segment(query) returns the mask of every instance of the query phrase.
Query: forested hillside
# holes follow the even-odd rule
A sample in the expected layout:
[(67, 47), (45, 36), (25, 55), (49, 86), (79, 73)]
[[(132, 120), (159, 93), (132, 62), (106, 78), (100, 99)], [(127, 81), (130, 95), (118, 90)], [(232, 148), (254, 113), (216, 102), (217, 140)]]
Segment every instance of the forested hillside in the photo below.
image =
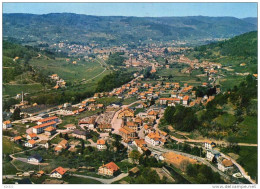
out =
[[(228, 40), (223, 41), (206, 45), (195, 47), (193, 51), (187, 53), (187, 56), (191, 58), (196, 58), (200, 60), (206, 60), (220, 63), (224, 66), (233, 66), (236, 71), (243, 72), (257, 73), (257, 31), (253, 31), (235, 37)], [(246, 65), (243, 67), (239, 66), (243, 63)]]
[(138, 43), (152, 40), (157, 41), (180, 40), (193, 40), (197, 42), (214, 38), (229, 38), (233, 36), (241, 34), (258, 29), (256, 25), (246, 20), (230, 17), (211, 17), (199, 16), (177, 17), (161, 17), (157, 18), (151, 17), (133, 17), (111, 16), (93, 16), (77, 14), (63, 13), (55, 13), (51, 14), (38, 15), (28, 14), (3, 14), (3, 37), (11, 37), (19, 40), (24, 43), (36, 43), (39, 41), (44, 41), (50, 43), (55, 43), (67, 40), (72, 43), (88, 44), (94, 41), (103, 45), (126, 44), (133, 42)]

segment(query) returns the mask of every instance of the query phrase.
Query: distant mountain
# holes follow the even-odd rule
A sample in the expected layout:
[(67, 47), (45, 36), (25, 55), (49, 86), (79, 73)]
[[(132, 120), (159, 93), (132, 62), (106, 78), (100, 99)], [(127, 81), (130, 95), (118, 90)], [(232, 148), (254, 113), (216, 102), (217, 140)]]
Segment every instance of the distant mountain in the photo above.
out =
[(256, 17), (249, 17), (241, 19), (247, 22), (253, 24), (257, 26), (258, 22), (257, 24), (258, 20)]
[(141, 41), (148, 42), (152, 40), (157, 41), (184, 40), (205, 40), (217, 38), (228, 38), (245, 33), (250, 31), (257, 30), (257, 26), (249, 21), (232, 17), (212, 17), (200, 16), (178, 17), (134, 17), (112, 16), (92, 16), (79, 14), (65, 13), (53, 13), (51, 14), (38, 15), (30, 14), (3, 14), (3, 37), (5, 38), (9, 37), (21, 40), (25, 43), (33, 42), (34, 43), (42, 42), (55, 43), (67, 40), (68, 42), (81, 43), (85, 44), (94, 42), (94, 41), (104, 45), (109, 45), (131, 43), (136, 44)]

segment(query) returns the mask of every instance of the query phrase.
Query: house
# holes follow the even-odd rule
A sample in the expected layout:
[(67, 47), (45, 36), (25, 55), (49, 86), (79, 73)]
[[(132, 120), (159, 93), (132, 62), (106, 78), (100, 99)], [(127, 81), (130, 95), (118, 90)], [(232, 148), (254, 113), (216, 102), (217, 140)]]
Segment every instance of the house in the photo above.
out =
[(89, 129), (94, 129), (96, 121), (95, 123), (96, 119), (96, 117), (92, 116), (93, 117), (87, 117), (83, 119), (80, 120), (78, 124), (79, 124), (79, 126), (87, 127)]
[(165, 140), (161, 138), (161, 137), (158, 132), (153, 133), (155, 132), (151, 133), (150, 133), (146, 136), (145, 137), (145, 142), (146, 142), (153, 145), (153, 146), (157, 146), (161, 144), (164, 144)]
[(144, 128), (144, 133), (147, 134), (151, 133), (153, 129), (152, 128), (151, 126), (145, 125)]
[(209, 150), (211, 149), (207, 150), (206, 157), (209, 161), (214, 162), (212, 161), (217, 161), (220, 156), (220, 152), (219, 152), (215, 150)]
[(227, 159), (219, 158), (218, 163), (218, 169), (222, 171), (222, 172), (226, 172), (228, 170), (233, 168), (233, 162), (232, 161)]
[(17, 136), (13, 138), (13, 141), (16, 143), (20, 143), (22, 138), (21, 136)]
[(55, 178), (60, 178), (64, 177), (67, 171), (67, 170), (61, 167), (59, 167), (55, 169), (50, 173), (50, 177)]
[(38, 138), (36, 133), (31, 133), (27, 135), (27, 139), (30, 140), (32, 139), (35, 140)]
[(188, 105), (189, 101), (189, 96), (184, 96), (183, 99), (183, 105)]
[(51, 79), (55, 80), (59, 80), (59, 76), (57, 74), (53, 74), (49, 77), (51, 77)]
[(42, 140), (37, 144), (40, 146), (42, 146), (47, 149), (49, 148), (49, 144), (47, 140)]
[(30, 156), (27, 158), (28, 163), (29, 162), (34, 163), (39, 163), (43, 160), (41, 156), (37, 154), (34, 155)]
[(147, 148), (147, 145), (144, 139), (135, 139), (133, 143), (133, 145), (135, 145), (136, 146), (138, 151), (142, 154), (150, 149)]
[(138, 138), (137, 135), (137, 134), (134, 130), (129, 128), (130, 127), (125, 126), (123, 128), (122, 126), (119, 130), (119, 135), (121, 135), (124, 141), (129, 142), (129, 141), (133, 141), (133, 140)]
[(67, 149), (68, 147), (68, 141), (64, 139), (58, 144), (57, 144), (54, 150), (56, 151), (54, 152), (60, 152), (64, 149)]
[(217, 145), (213, 142), (209, 141), (205, 141), (204, 145), (207, 150), (209, 149), (211, 150)]
[(31, 148), (35, 146), (36, 145), (36, 141), (32, 139), (30, 140), (28, 140), (25, 144), (26, 147), (31, 147)]
[(45, 130), (44, 128), (45, 134), (45, 135), (50, 136), (55, 134), (56, 132), (56, 128), (55, 128), (51, 126), (49, 128), (48, 126)]
[(36, 174), (38, 178), (39, 177), (40, 177), (44, 175), (45, 174), (43, 170), (41, 170)]
[(119, 120), (121, 118), (130, 117), (134, 117), (134, 111), (128, 108), (121, 110), (121, 112), (119, 112), (118, 116)]
[(99, 123), (98, 129), (99, 127), (100, 131), (105, 132), (111, 132), (112, 130), (112, 125), (109, 123), (101, 123), (100, 125)]
[(107, 149), (107, 147), (105, 143), (105, 140), (101, 139), (97, 140), (97, 149), (99, 150), (103, 150)]
[(58, 123), (58, 117), (54, 116), (53, 117), (49, 117), (42, 119), (38, 120), (37, 124), (39, 125), (51, 122), (56, 121), (54, 122)]
[(33, 127), (33, 133), (39, 134), (40, 133), (44, 132), (44, 129), (51, 126), (55, 128), (56, 128), (56, 123), (58, 122), (54, 121), (51, 121), (53, 122), (49, 122), (39, 125)]
[(76, 126), (73, 124), (68, 124), (64, 126), (67, 130), (72, 130), (76, 129)]
[(89, 132), (76, 129), (76, 130), (73, 131), (72, 136), (76, 138), (79, 138), (85, 140), (90, 137), (90, 133)]
[(135, 131), (139, 130), (138, 129), (138, 124), (132, 121), (128, 121), (126, 124), (126, 126)]
[(105, 165), (100, 166), (98, 170), (98, 174), (100, 175), (111, 176), (115, 175), (116, 172), (117, 174), (120, 170), (120, 168), (113, 162), (111, 162)]
[(4, 121), (3, 124), (3, 129), (11, 128), (12, 126), (12, 124), (10, 120), (6, 120), (8, 121)]

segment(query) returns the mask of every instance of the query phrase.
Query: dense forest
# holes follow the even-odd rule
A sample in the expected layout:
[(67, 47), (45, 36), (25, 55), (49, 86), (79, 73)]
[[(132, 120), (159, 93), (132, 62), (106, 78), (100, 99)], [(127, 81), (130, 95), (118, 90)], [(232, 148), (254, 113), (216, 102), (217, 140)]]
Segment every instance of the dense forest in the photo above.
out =
[(124, 53), (122, 52), (115, 52), (117, 53), (110, 54), (108, 59), (107, 62), (106, 60), (107, 64), (112, 65), (116, 67), (117, 66), (122, 66), (125, 59), (125, 58), (120, 55), (124, 55)]
[(219, 56), (233, 56), (249, 58), (250, 57), (257, 57), (257, 33), (258, 32), (255, 31), (237, 36), (228, 40), (223, 41), (197, 47), (193, 48), (196, 53), (195, 57), (200, 58), (200, 57), (213, 59)]
[(103, 77), (101, 81), (98, 82), (98, 85), (96, 91), (99, 92), (110, 91), (114, 88), (120, 87), (122, 85), (132, 80), (133, 78), (132, 74), (127, 72), (125, 72), (117, 71)]

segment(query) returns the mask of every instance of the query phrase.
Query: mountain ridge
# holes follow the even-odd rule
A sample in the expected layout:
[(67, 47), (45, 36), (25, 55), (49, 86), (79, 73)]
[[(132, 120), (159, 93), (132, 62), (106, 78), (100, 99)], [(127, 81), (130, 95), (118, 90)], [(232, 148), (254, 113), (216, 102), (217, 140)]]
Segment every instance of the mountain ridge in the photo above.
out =
[(96, 16), (71, 13), (53, 13), (40, 15), (15, 13), (3, 13), (3, 37), (12, 37), (18, 39), (24, 39), (25, 42), (29, 41), (40, 42), (38, 41), (55, 42), (59, 42), (67, 40), (70, 42), (75, 41), (85, 43), (90, 43), (94, 41), (105, 46), (109, 45), (130, 43), (149, 42), (165, 42), (173, 40), (200, 40), (222, 38), (228, 38), (251, 31), (256, 30), (257, 26), (247, 20), (231, 17), (218, 17), (198, 16), (176, 17), (137, 17), (115, 16)]

